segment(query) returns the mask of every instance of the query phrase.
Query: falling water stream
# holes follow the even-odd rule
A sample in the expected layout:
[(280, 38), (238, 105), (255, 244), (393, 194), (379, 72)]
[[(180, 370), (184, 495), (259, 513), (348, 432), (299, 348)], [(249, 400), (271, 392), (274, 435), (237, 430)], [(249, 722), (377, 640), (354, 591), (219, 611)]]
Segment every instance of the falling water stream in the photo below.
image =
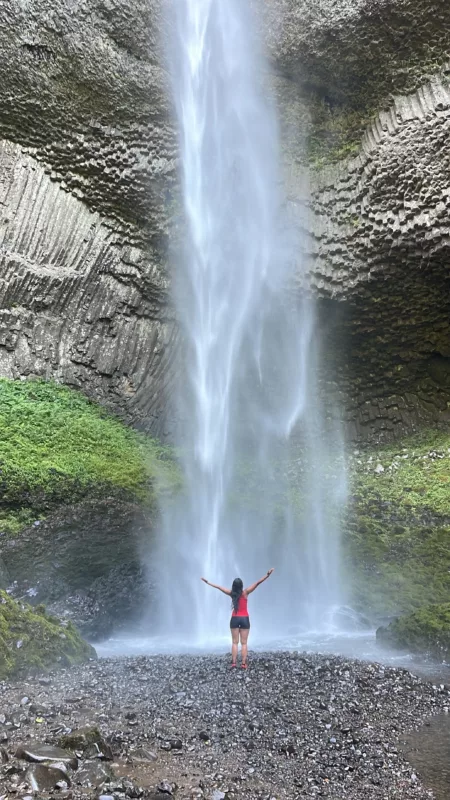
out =
[[(338, 653), (421, 670), (427, 678), (426, 668), (407, 653), (399, 654), (380, 650), (373, 631), (360, 629), (349, 608), (345, 612), (339, 565), (339, 511), (346, 499), (339, 430), (324, 415), (316, 382), (320, 358), (320, 335), (312, 303), (300, 295), (304, 266), (295, 255), (301, 250), (282, 189), (276, 113), (270, 93), (267, 67), (256, 39), (256, 25), (247, 0), (176, 0), (170, 5), (172, 88), (179, 132), (185, 224), (184, 247), (174, 260), (173, 299), (183, 336), (176, 410), (180, 423), (176, 442), (185, 491), (163, 504), (157, 552), (150, 555), (153, 574), (159, 574), (156, 621), (145, 621), (141, 629), (96, 646), (100, 655), (223, 651), (231, 605), (226, 597), (201, 583), (201, 575), (227, 587), (238, 574), (248, 584), (275, 565), (275, 575), (250, 598), (253, 649), (297, 649)], [(407, 748), (414, 750), (412, 763), (432, 762), (437, 748), (443, 766), (448, 753), (448, 724), (437, 719), (435, 737), (409, 737)], [(426, 778), (446, 797), (447, 783), (433, 766)]]
[[(330, 456), (315, 385), (317, 341), (313, 305), (300, 297), (294, 282), (301, 275), (302, 265), (298, 263), (296, 231), (289, 225), (281, 185), (277, 119), (265, 62), (256, 36), (257, 26), (247, 0), (178, 0), (170, 6), (172, 88), (180, 141), (181, 177), (185, 217), (185, 241), (174, 267), (173, 297), (184, 340), (176, 409), (181, 426), (177, 442), (185, 489), (181, 497), (164, 505), (158, 555), (161, 573), (158, 619), (162, 631), (201, 645), (226, 630), (230, 602), (200, 582), (201, 575), (226, 587), (239, 574), (248, 585), (273, 565), (277, 571), (252, 604), (252, 622), (267, 636), (329, 627), (340, 600), (338, 531), (335, 512), (345, 493), (343, 478), (326, 474)], [(290, 474), (294, 441), (299, 482), (303, 482), (301, 500), (295, 495)]]

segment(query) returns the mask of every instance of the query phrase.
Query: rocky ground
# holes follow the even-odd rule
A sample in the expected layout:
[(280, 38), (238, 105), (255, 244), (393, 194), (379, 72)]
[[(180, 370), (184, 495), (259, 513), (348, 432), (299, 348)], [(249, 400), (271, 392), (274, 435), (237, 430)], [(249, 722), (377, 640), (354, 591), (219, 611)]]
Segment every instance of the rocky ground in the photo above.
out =
[(15, 684), (0, 683), (1, 798), (24, 798), (36, 791), (40, 799), (52, 792), (59, 798), (109, 797), (186, 800), (190, 798), (284, 798), (323, 797), (350, 800), (433, 797), (398, 749), (399, 738), (404, 731), (419, 726), (428, 715), (448, 710), (450, 703), (450, 686), (433, 686), (403, 670), (327, 656), (278, 653), (253, 656), (248, 670), (230, 670), (227, 657), (158, 656), (94, 661), (80, 667)]

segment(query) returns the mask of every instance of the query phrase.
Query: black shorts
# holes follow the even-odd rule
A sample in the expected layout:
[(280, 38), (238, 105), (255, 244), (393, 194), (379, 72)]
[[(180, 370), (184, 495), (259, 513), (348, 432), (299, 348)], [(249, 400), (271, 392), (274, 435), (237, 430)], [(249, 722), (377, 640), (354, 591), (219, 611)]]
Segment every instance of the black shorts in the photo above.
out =
[(250, 620), (248, 616), (232, 616), (230, 622), (230, 629), (234, 629), (249, 630), (250, 628)]

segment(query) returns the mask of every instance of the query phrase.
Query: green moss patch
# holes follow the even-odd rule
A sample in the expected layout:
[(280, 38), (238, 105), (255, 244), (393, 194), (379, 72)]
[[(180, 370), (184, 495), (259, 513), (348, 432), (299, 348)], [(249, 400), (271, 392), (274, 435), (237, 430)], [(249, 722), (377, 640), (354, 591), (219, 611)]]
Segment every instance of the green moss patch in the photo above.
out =
[(402, 440), (394, 445), (390, 445), (374, 450), (363, 451), (353, 462), (354, 468), (353, 492), (357, 501), (362, 498), (366, 504), (371, 503), (376, 504), (380, 499), (392, 505), (400, 513), (422, 512), (426, 511), (450, 517), (450, 433), (446, 431), (428, 431)]
[(419, 653), (427, 653), (434, 657), (441, 659), (446, 659), (450, 657), (450, 603), (443, 604), (433, 604), (425, 607), (411, 614), (396, 619), (386, 628), (379, 628), (377, 632), (377, 639), (384, 644), (400, 649), (406, 649)]
[(169, 450), (150, 438), (133, 431), (78, 392), (56, 384), (38, 380), (20, 381), (0, 379), (0, 531), (15, 533), (34, 520), (44, 516), (49, 509), (87, 497), (103, 496), (112, 493), (123, 498), (152, 503), (157, 492), (174, 491), (179, 483), (179, 475)]
[(78, 751), (83, 751), (91, 744), (100, 744), (102, 741), (102, 737), (98, 728), (94, 726), (73, 730), (71, 733), (62, 735), (58, 741), (58, 746), (65, 750)]
[(334, 164), (350, 156), (354, 156), (360, 151), (362, 135), (375, 115), (374, 109), (365, 109), (361, 111), (344, 108), (331, 108), (321, 97), (311, 97), (309, 101), (312, 125), (308, 140), (308, 156), (310, 165), (316, 169), (320, 169), (329, 164)]
[(353, 590), (353, 599), (356, 605), (375, 614), (393, 614), (413, 611), (426, 604), (446, 602), (450, 596), (450, 432), (440, 431), (423, 433), (377, 450), (366, 450), (352, 457), (350, 473), (350, 499), (344, 526), (344, 542), (347, 559), (348, 578)]
[(82, 663), (96, 656), (95, 650), (82, 639), (71, 623), (63, 624), (56, 619), (47, 615), (43, 607), (32, 608), (12, 599), (4, 592), (0, 590), (0, 676), (1, 680), (26, 674), (30, 672), (42, 672), (61, 666), (66, 667)]

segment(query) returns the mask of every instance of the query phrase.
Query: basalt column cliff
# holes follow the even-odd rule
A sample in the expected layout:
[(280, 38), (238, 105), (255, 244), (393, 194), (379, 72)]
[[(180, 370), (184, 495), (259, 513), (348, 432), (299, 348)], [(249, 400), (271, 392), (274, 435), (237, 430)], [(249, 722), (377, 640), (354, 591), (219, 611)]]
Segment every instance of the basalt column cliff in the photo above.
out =
[[(0, 9), (1, 76), (0, 89), (0, 183), (2, 253), (0, 295), (0, 372), (5, 376), (50, 376), (80, 389), (126, 419), (163, 436), (171, 426), (163, 413), (170, 390), (176, 335), (167, 295), (167, 227), (179, 217), (176, 138), (172, 129), (162, 39), (162, 8), (157, 0), (133, 0), (125, 6), (113, 0), (76, 3), (34, 1), (26, 7), (11, 0)], [(450, 89), (448, 68), (450, 9), (446, 0), (338, 0), (265, 0), (262, 16), (275, 68), (292, 201), (308, 175), (310, 186), (309, 240), (310, 280), (329, 326), (329, 358), (345, 407), (349, 433), (357, 438), (383, 440), (446, 417), (450, 393), (450, 355), (448, 247)]]

